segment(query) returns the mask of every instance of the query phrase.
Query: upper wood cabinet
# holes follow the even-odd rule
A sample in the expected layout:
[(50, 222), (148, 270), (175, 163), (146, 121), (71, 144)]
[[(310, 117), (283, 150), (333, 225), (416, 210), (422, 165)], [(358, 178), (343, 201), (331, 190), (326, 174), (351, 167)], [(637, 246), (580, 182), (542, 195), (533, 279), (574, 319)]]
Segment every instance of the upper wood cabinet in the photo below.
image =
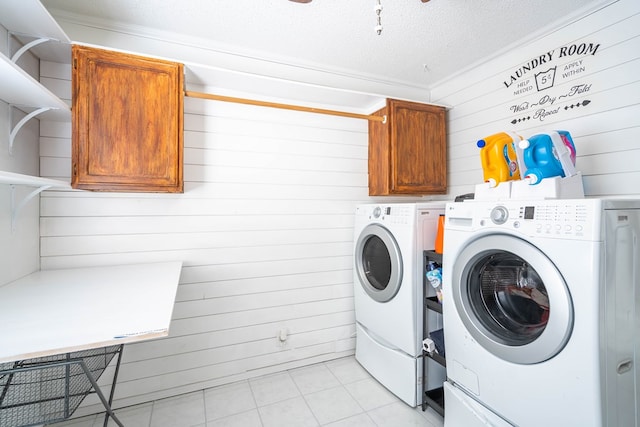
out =
[(446, 148), (445, 109), (441, 107), (411, 102), (388, 99), (385, 107), (373, 114), (387, 117), (386, 123), (369, 121), (369, 196), (387, 195), (409, 195), (446, 194)]
[(183, 87), (184, 77), (183, 64), (82, 46), (73, 45), (72, 53), (72, 188), (101, 191), (146, 192), (183, 192)]

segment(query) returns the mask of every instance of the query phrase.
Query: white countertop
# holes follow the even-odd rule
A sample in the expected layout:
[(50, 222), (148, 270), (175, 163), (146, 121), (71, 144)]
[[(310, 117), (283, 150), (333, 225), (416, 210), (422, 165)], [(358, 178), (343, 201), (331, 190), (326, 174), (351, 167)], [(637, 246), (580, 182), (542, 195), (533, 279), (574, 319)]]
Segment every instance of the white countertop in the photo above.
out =
[(0, 362), (7, 362), (139, 341), (167, 336), (182, 266), (181, 262), (158, 263), (39, 271), (0, 287)]

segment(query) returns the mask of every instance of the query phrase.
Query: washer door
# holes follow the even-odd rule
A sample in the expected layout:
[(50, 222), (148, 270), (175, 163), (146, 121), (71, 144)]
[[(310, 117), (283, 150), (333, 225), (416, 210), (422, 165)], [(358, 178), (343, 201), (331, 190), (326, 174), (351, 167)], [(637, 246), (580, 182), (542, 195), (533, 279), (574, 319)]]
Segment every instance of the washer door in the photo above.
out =
[(380, 302), (386, 302), (392, 299), (397, 293), (400, 287), (403, 273), (401, 252), (395, 239), (389, 230), (379, 224), (369, 224), (364, 228), (356, 242), (355, 249), (355, 268), (358, 281), (367, 294), (374, 300)]
[(562, 276), (553, 263), (541, 251), (531, 244), (514, 236), (493, 234), (481, 237), (465, 246), (455, 261), (452, 271), (452, 296), (458, 313), (466, 328), (473, 338), (489, 352), (504, 360), (520, 364), (534, 364), (550, 359), (562, 349), (570, 337), (573, 325), (573, 308), (568, 288)]

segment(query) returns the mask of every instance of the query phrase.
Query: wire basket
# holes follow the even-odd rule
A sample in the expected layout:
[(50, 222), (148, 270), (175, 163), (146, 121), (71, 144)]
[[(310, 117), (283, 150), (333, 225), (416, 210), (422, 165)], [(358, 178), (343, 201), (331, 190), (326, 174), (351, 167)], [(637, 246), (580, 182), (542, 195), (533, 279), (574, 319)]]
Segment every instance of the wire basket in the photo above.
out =
[(87, 395), (92, 392), (92, 383), (88, 376), (89, 374), (96, 382), (113, 358), (121, 349), (119, 345), (0, 364), (0, 427), (23, 427), (55, 422), (69, 418)]

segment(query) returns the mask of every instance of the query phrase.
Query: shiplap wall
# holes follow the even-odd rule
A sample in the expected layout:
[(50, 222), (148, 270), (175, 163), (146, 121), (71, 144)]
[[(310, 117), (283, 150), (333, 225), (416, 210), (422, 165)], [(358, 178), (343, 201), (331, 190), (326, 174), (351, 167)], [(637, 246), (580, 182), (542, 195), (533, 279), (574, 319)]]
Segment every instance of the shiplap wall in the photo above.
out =
[[(503, 131), (515, 131), (525, 138), (546, 130), (562, 129), (569, 131), (573, 137), (577, 153), (576, 167), (582, 172), (585, 192), (589, 196), (620, 195), (640, 195), (640, 3), (636, 0), (620, 0), (544, 35), (512, 47), (509, 51), (432, 89), (432, 102), (454, 106), (448, 113), (449, 194), (459, 194), (474, 191), (474, 184), (482, 181), (481, 165), (475, 143), (478, 139)], [(504, 82), (510, 83), (510, 76), (533, 59), (550, 51), (554, 52), (552, 62), (538, 66), (508, 88)], [(549, 65), (557, 67), (554, 87), (537, 92), (534, 79), (535, 73), (547, 70)], [(584, 44), (600, 45), (594, 53), (568, 55), (572, 47)], [(539, 103), (546, 95), (558, 97), (552, 106), (549, 101), (516, 113), (511, 109), (516, 105)], [(572, 87), (582, 84), (591, 85), (588, 91), (561, 99), (559, 95), (570, 93)], [(533, 118), (540, 108), (553, 112), (558, 106), (559, 111), (543, 120)], [(519, 94), (514, 94), (518, 89), (517, 84), (529, 80), (533, 89)], [(533, 117), (514, 124), (510, 122), (524, 117)], [(566, 48), (564, 57), (560, 57), (561, 48)], [(575, 106), (589, 100), (589, 105)]]
[[(352, 259), (354, 206), (367, 200), (367, 121), (185, 98), (185, 194), (139, 194), (51, 191), (41, 196), (41, 261), (43, 269), (181, 259), (184, 263), (169, 338), (126, 347), (116, 394), (116, 406), (125, 406), (354, 353), (354, 321)], [(68, 180), (70, 173), (70, 124), (41, 121), (41, 175)], [(70, 67), (52, 63), (42, 63), (41, 80), (55, 93), (68, 98)], [(100, 406), (88, 405), (77, 414), (100, 410)], [(289, 336), (284, 344), (276, 338), (281, 329)], [(201, 88), (215, 92), (217, 88)]]

